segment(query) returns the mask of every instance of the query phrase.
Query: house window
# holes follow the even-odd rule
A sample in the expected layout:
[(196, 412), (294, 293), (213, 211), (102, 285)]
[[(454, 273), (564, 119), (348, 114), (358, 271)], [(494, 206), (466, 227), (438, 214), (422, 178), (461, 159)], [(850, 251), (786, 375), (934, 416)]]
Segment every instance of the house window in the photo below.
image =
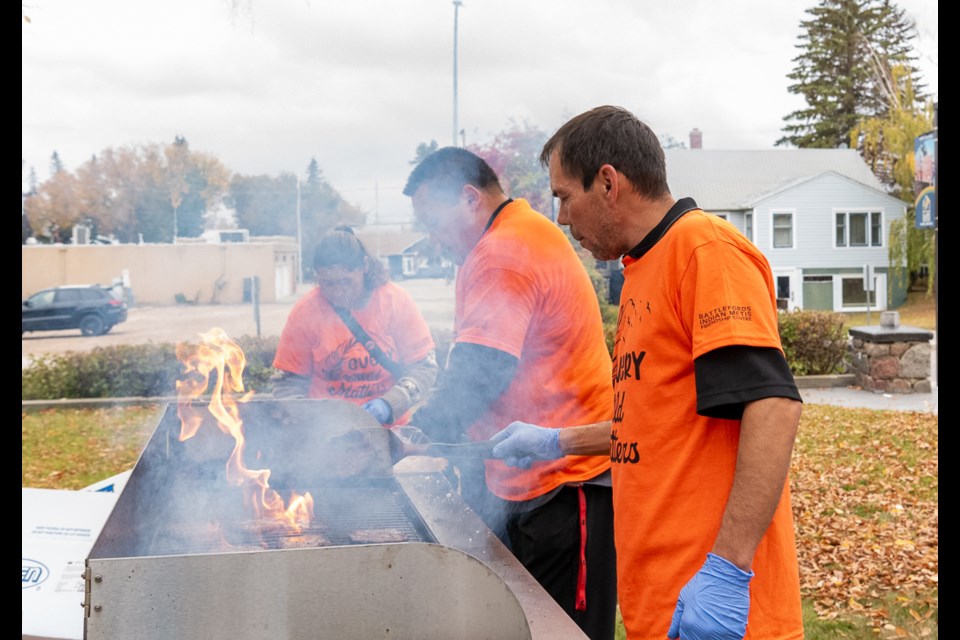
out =
[(793, 213), (774, 213), (772, 217), (773, 248), (793, 248)]
[(849, 245), (853, 247), (859, 247), (868, 246), (868, 238), (867, 213), (851, 213), (849, 216)]
[(883, 246), (882, 221), (882, 214), (878, 212), (837, 212), (835, 216), (835, 242), (837, 247), (864, 247), (871, 246), (878, 247)]
[(842, 280), (842, 303), (843, 307), (863, 307), (874, 304), (873, 296), (873, 292), (864, 291), (863, 277), (844, 277)]
[(790, 298), (790, 276), (777, 276), (776, 281), (776, 292), (777, 298), (786, 299)]
[(754, 241), (753, 234), (753, 213), (746, 213), (744, 217), (744, 234), (750, 241)]
[(882, 217), (880, 212), (870, 212), (871, 228), (871, 246), (883, 246), (882, 229)]

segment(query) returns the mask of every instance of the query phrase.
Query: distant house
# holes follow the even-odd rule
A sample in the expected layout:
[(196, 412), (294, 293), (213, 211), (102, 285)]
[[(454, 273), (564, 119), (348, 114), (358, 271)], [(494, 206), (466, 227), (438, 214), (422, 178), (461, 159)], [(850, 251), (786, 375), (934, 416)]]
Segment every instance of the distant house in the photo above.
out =
[(370, 253), (378, 257), (389, 270), (392, 279), (453, 277), (454, 265), (450, 260), (442, 256), (436, 246), (424, 232), (401, 229), (392, 229), (364, 228), (356, 232)]
[[(892, 222), (906, 215), (906, 204), (888, 194), (855, 150), (831, 149), (732, 151), (695, 149), (669, 149), (665, 151), (669, 187), (674, 198), (693, 197), (702, 209), (729, 220), (757, 245), (771, 263), (781, 308), (844, 311), (859, 311), (901, 306), (907, 297), (904, 288), (888, 288), (889, 258), (889, 230)], [(865, 292), (865, 267), (870, 272), (873, 292)]]

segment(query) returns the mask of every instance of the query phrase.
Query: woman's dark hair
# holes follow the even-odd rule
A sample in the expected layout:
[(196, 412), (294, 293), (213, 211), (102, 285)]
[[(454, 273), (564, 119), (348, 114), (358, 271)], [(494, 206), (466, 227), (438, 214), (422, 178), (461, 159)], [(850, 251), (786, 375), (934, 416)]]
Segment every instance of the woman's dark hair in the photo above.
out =
[(371, 255), (352, 228), (346, 225), (339, 225), (330, 230), (321, 237), (314, 254), (313, 267), (315, 271), (323, 268), (340, 266), (352, 270), (363, 269), (365, 265), (364, 261), (365, 257), (367, 269), (364, 280), (364, 286), (369, 291), (389, 282), (389, 275), (379, 259)]

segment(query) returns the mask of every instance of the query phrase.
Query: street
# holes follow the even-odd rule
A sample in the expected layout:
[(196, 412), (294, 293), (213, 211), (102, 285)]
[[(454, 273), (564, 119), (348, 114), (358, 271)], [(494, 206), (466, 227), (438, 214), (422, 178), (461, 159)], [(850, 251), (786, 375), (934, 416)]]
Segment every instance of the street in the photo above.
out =
[[(305, 283), (297, 294), (282, 302), (259, 305), (259, 328), (253, 304), (227, 305), (208, 305), (134, 306), (129, 310), (127, 321), (116, 326), (106, 335), (85, 337), (77, 330), (29, 332), (22, 336), (22, 366), (27, 366), (32, 358), (41, 355), (86, 351), (99, 347), (134, 344), (196, 342), (200, 334), (215, 328), (223, 329), (229, 337), (252, 336), (279, 336), (290, 310), (300, 296), (313, 286)], [(442, 279), (410, 279), (396, 282), (410, 292), (429, 326), (453, 329), (454, 285)]]

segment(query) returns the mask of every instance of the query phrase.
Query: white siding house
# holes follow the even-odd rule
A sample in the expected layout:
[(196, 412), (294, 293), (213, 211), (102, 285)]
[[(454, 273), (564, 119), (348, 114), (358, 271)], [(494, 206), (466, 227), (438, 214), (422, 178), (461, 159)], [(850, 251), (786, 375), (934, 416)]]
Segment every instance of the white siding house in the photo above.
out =
[[(906, 204), (888, 194), (855, 150), (825, 149), (734, 151), (670, 149), (666, 151), (668, 181), (673, 197), (693, 197), (702, 209), (725, 218), (739, 228), (765, 254), (773, 270), (781, 306), (790, 309), (814, 309), (840, 311), (858, 311), (900, 306), (906, 297), (902, 290), (888, 290), (889, 252), (889, 230), (891, 222), (906, 215)], [(864, 291), (864, 267), (869, 267), (874, 293)]]

